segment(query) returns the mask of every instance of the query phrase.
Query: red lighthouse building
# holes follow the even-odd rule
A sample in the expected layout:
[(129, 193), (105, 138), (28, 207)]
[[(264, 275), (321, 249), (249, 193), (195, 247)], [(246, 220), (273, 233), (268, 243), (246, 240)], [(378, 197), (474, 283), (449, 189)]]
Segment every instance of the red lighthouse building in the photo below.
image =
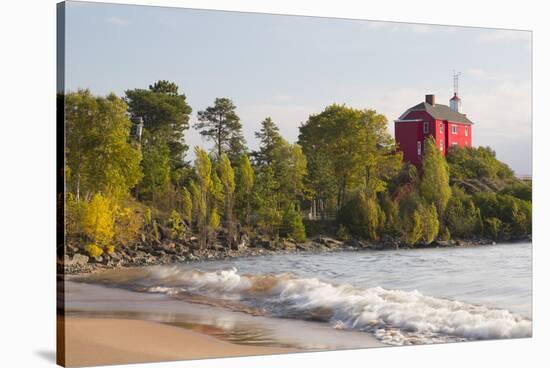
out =
[(404, 157), (404, 161), (410, 162), (418, 167), (421, 163), (424, 150), (424, 140), (431, 135), (435, 140), (436, 145), (444, 156), (450, 147), (470, 147), (472, 140), (472, 127), (473, 123), (463, 114), (459, 112), (461, 101), (456, 92), (449, 102), (449, 106), (435, 103), (435, 95), (425, 95), (425, 102), (420, 103), (410, 108), (401, 115), (395, 122), (395, 139), (403, 153)]

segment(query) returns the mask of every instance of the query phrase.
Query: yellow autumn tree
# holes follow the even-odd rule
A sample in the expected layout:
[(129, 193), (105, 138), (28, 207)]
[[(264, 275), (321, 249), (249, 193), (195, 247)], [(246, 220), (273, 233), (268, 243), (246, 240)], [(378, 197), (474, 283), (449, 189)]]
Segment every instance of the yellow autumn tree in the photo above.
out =
[(82, 213), (81, 225), (83, 233), (93, 242), (86, 247), (91, 256), (97, 256), (102, 254), (104, 249), (109, 246), (115, 234), (115, 209), (112, 201), (107, 197), (97, 192), (92, 198), (84, 207)]

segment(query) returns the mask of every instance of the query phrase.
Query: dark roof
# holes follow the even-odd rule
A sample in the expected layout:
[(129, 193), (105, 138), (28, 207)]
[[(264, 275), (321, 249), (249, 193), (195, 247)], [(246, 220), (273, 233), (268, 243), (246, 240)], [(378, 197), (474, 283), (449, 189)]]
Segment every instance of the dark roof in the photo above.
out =
[(451, 110), (449, 106), (440, 104), (433, 105), (423, 102), (409, 109), (407, 113), (411, 111), (425, 111), (431, 116), (435, 119), (446, 120), (452, 122), (470, 124), (474, 123), (468, 119), (465, 114), (459, 113)]

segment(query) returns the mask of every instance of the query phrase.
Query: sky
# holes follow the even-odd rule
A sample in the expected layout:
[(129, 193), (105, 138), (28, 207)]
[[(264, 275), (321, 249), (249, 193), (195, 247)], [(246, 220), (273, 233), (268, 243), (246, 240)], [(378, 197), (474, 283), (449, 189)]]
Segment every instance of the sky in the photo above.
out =
[[(506, 162), (518, 175), (532, 175), (531, 56), (531, 32), (524, 31), (295, 16), (78, 2), (68, 2), (66, 9), (66, 38), (65, 81), (68, 92), (86, 87), (99, 96), (113, 92), (122, 97), (127, 89), (146, 88), (157, 80), (166, 79), (176, 83), (193, 109), (191, 125), (197, 121), (197, 112), (211, 105), (216, 97), (228, 97), (235, 103), (249, 148), (256, 149), (258, 143), (254, 136), (264, 118), (270, 116), (278, 125), (283, 136), (292, 143), (297, 140), (300, 124), (332, 103), (345, 104), (350, 107), (374, 109), (388, 118), (388, 130), (393, 135), (394, 121), (408, 108), (424, 100), (425, 94), (436, 94), (436, 103), (447, 104), (453, 92), (453, 71), (460, 71), (459, 94), (462, 99), (461, 111), (473, 122), (473, 146), (492, 146), (500, 160)], [(185, 134), (188, 146), (212, 147), (192, 128)]]

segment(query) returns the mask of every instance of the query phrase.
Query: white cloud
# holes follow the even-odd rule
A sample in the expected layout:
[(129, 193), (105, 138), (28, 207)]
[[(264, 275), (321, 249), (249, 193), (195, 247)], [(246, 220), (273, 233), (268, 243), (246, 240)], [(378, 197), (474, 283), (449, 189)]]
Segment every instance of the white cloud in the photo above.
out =
[(457, 28), (453, 26), (446, 26), (425, 24), (409, 23), (392, 22), (378, 21), (366, 21), (366, 30), (384, 30), (392, 32), (410, 32), (423, 34), (434, 33), (455, 33)]
[(129, 24), (129, 21), (126, 19), (114, 16), (107, 18), (107, 20), (106, 21), (111, 24), (118, 26), (125, 26)]
[(464, 71), (464, 74), (469, 75), (475, 77), (483, 78), (487, 77), (487, 73), (485, 70), (477, 68), (469, 68)]
[(486, 30), (480, 34), (477, 38), (477, 42), (482, 43), (506, 42), (513, 41), (517, 41), (528, 42), (530, 45), (532, 33), (528, 31), (502, 30)]

